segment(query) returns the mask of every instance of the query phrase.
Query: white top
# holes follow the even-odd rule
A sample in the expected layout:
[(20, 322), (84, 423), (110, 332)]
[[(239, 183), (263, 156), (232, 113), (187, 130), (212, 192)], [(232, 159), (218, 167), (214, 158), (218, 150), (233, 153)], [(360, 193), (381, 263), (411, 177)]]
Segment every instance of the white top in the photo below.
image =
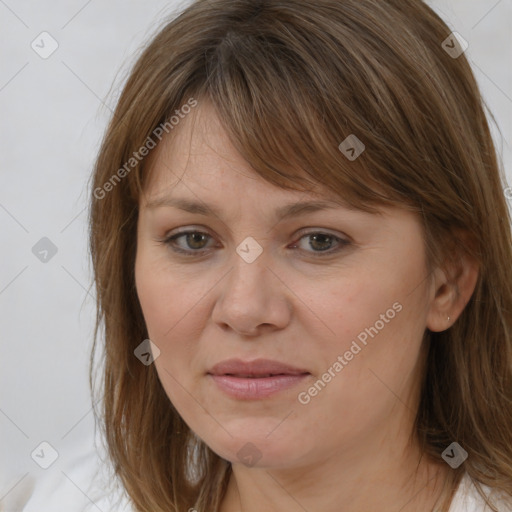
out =
[[(488, 506), (486, 505), (484, 500), (467, 474), (466, 474), (461, 481), (450, 507), (449, 512), (490, 512), (493, 510)], [(512, 512), (512, 502), (506, 504), (504, 500), (498, 500), (493, 498), (493, 503), (500, 512)], [(485, 493), (487, 495), (491, 494), (491, 489), (486, 486), (482, 486), (482, 489)]]

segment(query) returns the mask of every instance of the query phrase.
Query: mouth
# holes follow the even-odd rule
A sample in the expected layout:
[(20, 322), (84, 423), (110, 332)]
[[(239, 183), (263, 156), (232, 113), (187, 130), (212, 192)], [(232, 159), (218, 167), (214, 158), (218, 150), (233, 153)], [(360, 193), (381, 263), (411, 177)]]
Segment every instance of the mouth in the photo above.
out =
[(305, 369), (292, 366), (276, 361), (261, 359), (250, 361), (244, 361), (237, 359), (231, 359), (217, 364), (208, 372), (208, 376), (212, 379), (221, 391), (233, 398), (241, 400), (254, 400), (266, 398), (296, 386), (311, 374)]

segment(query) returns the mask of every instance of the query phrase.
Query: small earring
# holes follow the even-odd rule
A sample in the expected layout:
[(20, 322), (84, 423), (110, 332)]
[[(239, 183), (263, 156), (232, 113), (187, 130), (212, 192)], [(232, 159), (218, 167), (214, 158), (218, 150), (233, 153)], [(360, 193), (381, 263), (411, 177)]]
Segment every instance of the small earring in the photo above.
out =
[(450, 323), (450, 316), (448, 316), (448, 323)]

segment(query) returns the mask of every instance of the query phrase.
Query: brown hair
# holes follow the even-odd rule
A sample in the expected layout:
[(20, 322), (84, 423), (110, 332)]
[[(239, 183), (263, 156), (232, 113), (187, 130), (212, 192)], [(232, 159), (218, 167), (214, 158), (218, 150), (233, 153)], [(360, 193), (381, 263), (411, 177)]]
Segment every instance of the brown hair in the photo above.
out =
[[(188, 99), (212, 102), (235, 148), (263, 178), (280, 187), (303, 190), (315, 182), (329, 188), (353, 206), (370, 212), (387, 205), (411, 209), (421, 218), (430, 269), (463, 253), (477, 261), (480, 270), (475, 292), (454, 326), (440, 333), (425, 331), (426, 367), (415, 428), (426, 455), (440, 461), (443, 450), (455, 440), (469, 453), (464, 464), (450, 473), (444, 511), (464, 471), (474, 480), (512, 495), (512, 258), (511, 221), (503, 190), (505, 181), (497, 158), (478, 87), (464, 54), (455, 58), (441, 46), (452, 30), (421, 0), (198, 0), (163, 27), (139, 57), (127, 81), (103, 141), (92, 178), (90, 244), (98, 302), (91, 368), (91, 388), (98, 331), (103, 323), (105, 339), (101, 413), (109, 454), (115, 471), (138, 511), (186, 511), (192, 507), (217, 511), (231, 471), (230, 463), (220, 458), (190, 431), (165, 394), (153, 365), (145, 366), (134, 356), (134, 350), (148, 335), (135, 288), (134, 269), (139, 198), (150, 171), (147, 159), (131, 158)], [(353, 133), (367, 148), (355, 161), (349, 161), (337, 146)]]

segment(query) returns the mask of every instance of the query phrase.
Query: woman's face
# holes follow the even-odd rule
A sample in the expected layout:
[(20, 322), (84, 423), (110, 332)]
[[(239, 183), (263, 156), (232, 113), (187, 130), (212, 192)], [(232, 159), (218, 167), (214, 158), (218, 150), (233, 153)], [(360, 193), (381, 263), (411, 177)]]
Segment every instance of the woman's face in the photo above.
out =
[[(203, 103), (174, 129), (171, 140), (164, 138), (155, 155), (153, 174), (140, 205), (136, 263), (136, 286), (150, 338), (160, 352), (154, 363), (168, 397), (190, 428), (222, 458), (252, 466), (283, 468), (315, 463), (339, 453), (369, 452), (388, 440), (410, 435), (416, 406), (420, 348), (433, 295), (427, 276), (421, 227), (415, 215), (402, 210), (385, 210), (383, 215), (374, 215), (335, 204), (337, 198), (321, 188), (315, 193), (283, 190), (266, 182), (252, 171), (231, 146), (212, 109)], [(330, 200), (330, 207), (295, 207), (293, 214), (284, 215), (295, 204)]]

